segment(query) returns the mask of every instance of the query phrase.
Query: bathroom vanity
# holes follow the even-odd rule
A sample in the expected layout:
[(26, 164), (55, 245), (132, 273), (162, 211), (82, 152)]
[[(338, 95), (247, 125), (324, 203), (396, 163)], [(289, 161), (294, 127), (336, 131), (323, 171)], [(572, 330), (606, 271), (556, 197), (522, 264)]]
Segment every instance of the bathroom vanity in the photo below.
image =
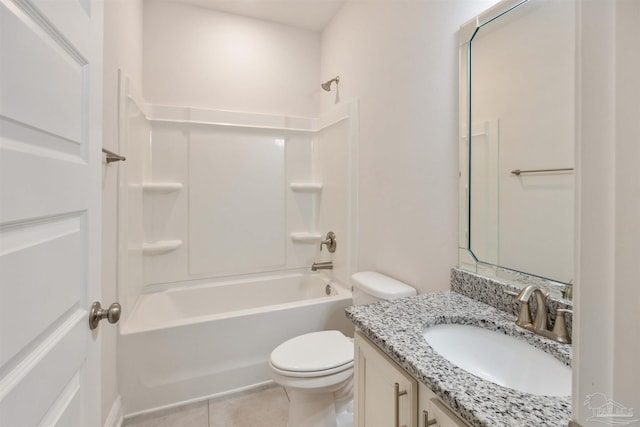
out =
[[(456, 292), (450, 291), (361, 306), (348, 307), (347, 314), (356, 326), (356, 358), (355, 425), (359, 427), (394, 426), (420, 427), (433, 426), (566, 426), (571, 416), (570, 387), (571, 346), (555, 342), (514, 325), (517, 316)], [(470, 325), (499, 333), (542, 352), (564, 365), (568, 373), (562, 380), (554, 374), (546, 379), (552, 390), (567, 390), (566, 395), (535, 394), (503, 386), (475, 375), (457, 366), (432, 348), (425, 338), (425, 329), (442, 324)], [(500, 363), (498, 368), (518, 368), (523, 361), (517, 356), (509, 361)], [(531, 373), (532, 380), (545, 375), (544, 370), (524, 368), (520, 371)], [(558, 389), (553, 383), (561, 380), (569, 382)], [(455, 270), (451, 277), (465, 273)], [(511, 354), (510, 349), (505, 348), (504, 354)], [(506, 294), (504, 301), (512, 297)]]
[(448, 408), (429, 388), (415, 379), (396, 363), (360, 332), (355, 333), (355, 357), (356, 405), (354, 425), (358, 427), (421, 426), (461, 427), (469, 425)]
[[(356, 427), (499, 426), (566, 426), (571, 418), (571, 346), (560, 342), (571, 342), (571, 301), (573, 271), (574, 139), (574, 3), (525, 0), (503, 0), (460, 27), (460, 97), (459, 264), (463, 269), (452, 269), (452, 291), (347, 308), (347, 314), (357, 327), (355, 342), (355, 423)], [(545, 28), (545, 37), (540, 37), (540, 28)], [(535, 307), (535, 321), (529, 309)]]

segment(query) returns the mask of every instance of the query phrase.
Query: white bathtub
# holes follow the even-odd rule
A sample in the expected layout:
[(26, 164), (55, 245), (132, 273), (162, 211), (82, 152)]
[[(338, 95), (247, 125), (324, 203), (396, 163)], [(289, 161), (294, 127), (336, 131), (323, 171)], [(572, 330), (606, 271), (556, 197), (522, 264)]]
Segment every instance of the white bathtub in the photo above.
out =
[(330, 287), (330, 295), (325, 294), (328, 281), (321, 274), (296, 274), (272, 275), (257, 279), (247, 279), (177, 287), (161, 292), (140, 295), (122, 330), (119, 344), (120, 382), (125, 416), (204, 399), (261, 384), (270, 380), (267, 362), (270, 352), (280, 343), (299, 334), (328, 329), (338, 329), (351, 337), (354, 328), (343, 312), (352, 301), (350, 291), (333, 281)]

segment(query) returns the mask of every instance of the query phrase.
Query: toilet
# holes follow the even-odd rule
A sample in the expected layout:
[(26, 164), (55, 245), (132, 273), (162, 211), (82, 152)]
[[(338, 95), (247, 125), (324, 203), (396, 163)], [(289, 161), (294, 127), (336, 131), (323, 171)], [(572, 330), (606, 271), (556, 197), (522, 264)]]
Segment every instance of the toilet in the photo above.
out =
[[(353, 427), (353, 378), (354, 350), (353, 341), (338, 331), (331, 330), (309, 333), (295, 337), (281, 344), (272, 351), (269, 362), (272, 380), (284, 387), (290, 402), (287, 427)], [(359, 305), (384, 300), (392, 300), (418, 294), (414, 288), (406, 284), (376, 272), (359, 272), (352, 275), (353, 295), (353, 305)]]

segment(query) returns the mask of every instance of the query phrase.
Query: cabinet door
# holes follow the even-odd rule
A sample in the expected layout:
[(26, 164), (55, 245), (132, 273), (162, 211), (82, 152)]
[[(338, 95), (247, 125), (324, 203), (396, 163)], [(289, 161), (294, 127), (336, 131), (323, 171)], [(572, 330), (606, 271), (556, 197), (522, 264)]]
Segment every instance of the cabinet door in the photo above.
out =
[(469, 425), (452, 411), (428, 388), (420, 383), (419, 390), (418, 417), (419, 415), (418, 427), (468, 427)]
[(360, 427), (417, 427), (417, 382), (364, 336), (356, 331), (355, 342), (355, 361), (356, 365), (355, 374), (355, 426)]

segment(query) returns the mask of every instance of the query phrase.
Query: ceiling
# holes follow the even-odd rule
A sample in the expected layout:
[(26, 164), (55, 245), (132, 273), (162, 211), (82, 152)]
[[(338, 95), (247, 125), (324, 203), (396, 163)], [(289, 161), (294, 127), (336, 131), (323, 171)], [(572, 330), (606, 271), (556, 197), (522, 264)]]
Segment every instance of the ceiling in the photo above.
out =
[(275, 22), (314, 31), (322, 31), (332, 18), (347, 0), (174, 0), (179, 2), (212, 9), (233, 14)]

